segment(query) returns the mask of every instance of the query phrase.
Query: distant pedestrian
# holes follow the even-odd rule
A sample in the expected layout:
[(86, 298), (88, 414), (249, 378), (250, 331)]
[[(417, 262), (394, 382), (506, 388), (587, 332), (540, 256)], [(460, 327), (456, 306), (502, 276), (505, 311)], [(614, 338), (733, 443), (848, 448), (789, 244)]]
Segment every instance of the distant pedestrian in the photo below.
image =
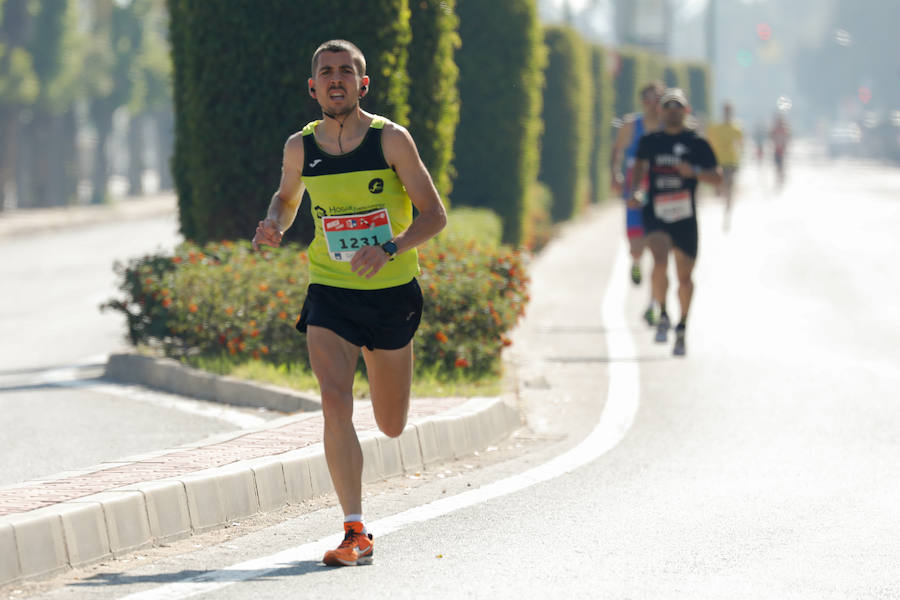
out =
[(403, 432), (408, 415), (413, 364), (412, 340), (422, 315), (423, 297), (415, 276), (420, 272), (415, 248), (437, 234), (446, 225), (446, 210), (407, 130), (386, 118), (363, 111), (358, 103), (370, 86), (362, 52), (347, 40), (334, 40), (323, 43), (314, 53), (308, 93), (319, 102), (323, 116), (288, 138), (284, 148), (281, 181), (264, 220), (259, 223), (252, 244), (277, 246), (295, 218), (304, 188), (308, 189), (315, 218), (315, 236), (308, 249), (310, 282), (297, 328), (307, 334), (311, 368), (319, 381), (324, 419), (324, 452), (344, 517), (345, 540), (335, 549), (326, 552), (322, 561), (330, 566), (355, 565), (372, 561), (374, 544), (363, 522), (361, 494), (363, 457), (353, 422), (353, 380), (361, 352), (366, 363), (375, 421), (383, 433), (395, 438)]

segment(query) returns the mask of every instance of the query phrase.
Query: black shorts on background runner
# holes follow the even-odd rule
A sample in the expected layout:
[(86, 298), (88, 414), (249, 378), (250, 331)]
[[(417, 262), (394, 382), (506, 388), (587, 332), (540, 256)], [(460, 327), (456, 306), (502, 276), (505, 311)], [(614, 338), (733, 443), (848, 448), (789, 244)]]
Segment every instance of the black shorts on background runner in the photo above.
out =
[(413, 337), (421, 320), (423, 305), (423, 295), (415, 277), (409, 283), (399, 286), (373, 290), (362, 290), (342, 288), (310, 283), (296, 328), (305, 334), (309, 325), (327, 328), (356, 346), (366, 346), (369, 350), (380, 349), (392, 350), (405, 347)]
[(656, 218), (651, 206), (645, 206), (643, 215), (645, 235), (649, 235), (656, 231), (666, 233), (671, 237), (673, 246), (692, 259), (697, 259), (699, 238), (698, 231), (698, 222), (696, 217), (682, 220), (672, 223), (666, 223)]

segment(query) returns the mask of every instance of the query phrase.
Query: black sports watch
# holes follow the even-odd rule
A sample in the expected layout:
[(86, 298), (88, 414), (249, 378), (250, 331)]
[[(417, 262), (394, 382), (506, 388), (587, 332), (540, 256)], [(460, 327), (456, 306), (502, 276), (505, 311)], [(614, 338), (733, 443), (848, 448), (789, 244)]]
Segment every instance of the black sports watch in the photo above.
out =
[(381, 245), (382, 250), (391, 258), (396, 254), (398, 249), (397, 246), (393, 240), (390, 240)]

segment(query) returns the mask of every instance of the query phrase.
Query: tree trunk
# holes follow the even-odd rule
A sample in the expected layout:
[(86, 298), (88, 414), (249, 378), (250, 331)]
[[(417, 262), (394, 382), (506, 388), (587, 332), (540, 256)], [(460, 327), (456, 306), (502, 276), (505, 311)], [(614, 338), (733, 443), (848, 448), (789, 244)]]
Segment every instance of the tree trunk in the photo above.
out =
[(13, 209), (17, 207), (16, 179), (18, 155), (17, 155), (19, 131), (18, 111), (10, 108), (0, 109), (0, 161), (0, 211)]
[(49, 168), (51, 176), (48, 182), (49, 188), (49, 193), (54, 205), (60, 206), (74, 204), (77, 199), (77, 178), (78, 168), (76, 141), (77, 126), (73, 107), (64, 113), (52, 117), (50, 130), (53, 142), (48, 149)]
[(172, 108), (155, 112), (154, 120), (157, 130), (156, 142), (157, 164), (160, 191), (168, 191), (174, 188), (171, 163), (174, 145), (174, 121)]
[(129, 121), (127, 141), (128, 145), (128, 169), (127, 173), (128, 185), (128, 195), (135, 196), (144, 195), (142, 179), (144, 168), (144, 137), (143, 132), (144, 120), (142, 115), (130, 115)]
[(97, 134), (97, 141), (94, 151), (91, 204), (98, 204), (104, 203), (108, 199), (109, 163), (106, 150), (108, 141), (113, 127), (113, 111), (107, 108), (101, 100), (92, 104), (91, 111), (92, 120)]
[(38, 110), (28, 127), (26, 135), (30, 138), (31, 142), (29, 149), (29, 161), (30, 166), (28, 183), (33, 207), (48, 207), (60, 204), (57, 198), (52, 197), (51, 182), (58, 174), (52, 171), (51, 160), (51, 154), (53, 150), (52, 134), (51, 130), (53, 116), (43, 111)]

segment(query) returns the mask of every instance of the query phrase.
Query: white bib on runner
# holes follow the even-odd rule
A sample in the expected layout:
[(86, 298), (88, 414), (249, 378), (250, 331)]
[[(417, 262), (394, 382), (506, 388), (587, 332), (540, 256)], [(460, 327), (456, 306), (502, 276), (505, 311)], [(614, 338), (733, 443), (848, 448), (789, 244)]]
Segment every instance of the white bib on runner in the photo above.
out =
[(693, 216), (693, 210), (691, 202), (690, 192), (686, 190), (681, 191), (655, 195), (653, 198), (655, 216), (662, 221), (667, 223), (671, 223), (689, 218)]
[(367, 245), (381, 245), (393, 238), (389, 217), (386, 208), (381, 208), (367, 213), (322, 217), (322, 225), (329, 255), (333, 260), (342, 261), (350, 261), (356, 251)]

